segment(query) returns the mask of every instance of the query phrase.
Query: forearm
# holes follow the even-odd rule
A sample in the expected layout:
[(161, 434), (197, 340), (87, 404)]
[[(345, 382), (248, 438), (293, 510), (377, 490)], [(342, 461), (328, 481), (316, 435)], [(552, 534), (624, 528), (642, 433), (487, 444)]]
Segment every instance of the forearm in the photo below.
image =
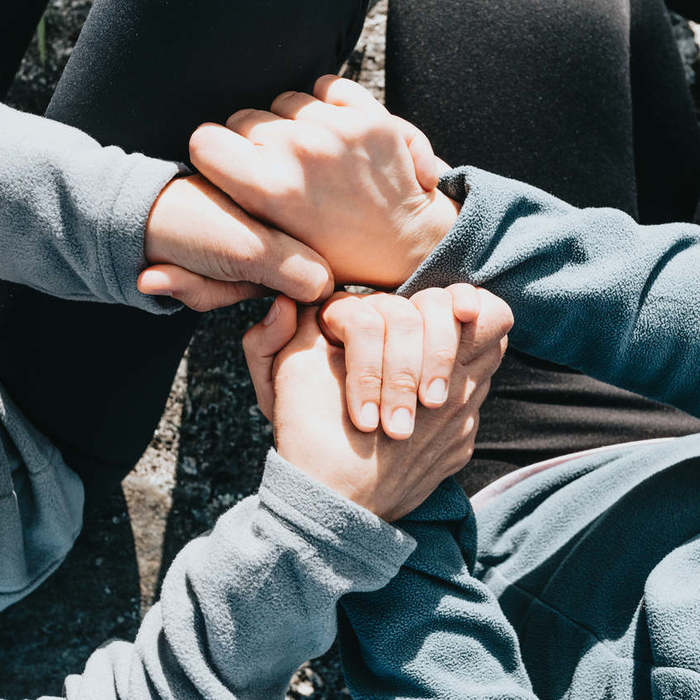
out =
[(449, 479), (423, 505), (398, 523), (418, 541), (416, 550), (388, 585), (376, 592), (346, 596), (340, 601), (344, 612), (339, 629), (346, 679), (354, 698), (456, 698), (530, 700), (535, 698), (521, 657), (517, 636), (504, 615), (493, 593), (472, 575), (476, 546), (476, 523), (469, 502), (455, 482)]
[(149, 158), (140, 154), (127, 154), (117, 147), (104, 148), (84, 133), (60, 123), (20, 112), (0, 104), (0, 278), (24, 284), (61, 298), (128, 304), (154, 312), (172, 311), (179, 306), (171, 299), (157, 299), (139, 294), (136, 288), (136, 278), (145, 265), (143, 237), (150, 210), (160, 191), (182, 168), (176, 163)]
[(93, 653), (82, 675), (67, 678), (66, 697), (137, 698), (163, 697), (282, 698), (292, 674), (302, 662), (327, 650), (336, 634), (336, 603), (344, 593), (379, 589), (394, 576), (415, 545), (410, 537), (305, 476), (273, 453), (269, 457), (259, 495), (246, 499), (223, 516), (210, 534), (194, 540), (181, 551), (166, 576), (161, 599), (147, 614), (134, 644), (116, 641)]
[(442, 179), (441, 188), (451, 197), (465, 203), (451, 231), (399, 291), (408, 295), (424, 287), (465, 281), (487, 288), (510, 304), (516, 321), (510, 337), (513, 346), (530, 354), (576, 368), (602, 380), (674, 405), (696, 414), (700, 412), (697, 365), (700, 342), (700, 227), (684, 223), (642, 227), (624, 213), (611, 209), (577, 209), (533, 187), (468, 167), (453, 170)]

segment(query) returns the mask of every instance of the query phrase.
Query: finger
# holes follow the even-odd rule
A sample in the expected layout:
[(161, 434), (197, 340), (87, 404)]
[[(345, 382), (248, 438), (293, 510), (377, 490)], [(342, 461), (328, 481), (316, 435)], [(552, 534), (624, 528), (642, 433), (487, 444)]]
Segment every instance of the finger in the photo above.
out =
[(461, 327), (453, 312), (453, 299), (446, 289), (432, 288), (419, 292), (411, 297), (410, 301), (419, 311), (423, 320), (423, 361), (419, 392), (419, 398), (424, 407), (435, 408), (443, 405), (447, 399), (450, 380), (460, 341)]
[(382, 375), (385, 335), (385, 322), (383, 316), (371, 306), (363, 302), (362, 297), (346, 294), (337, 294), (323, 306), (319, 314), (320, 325), (326, 336), (336, 339), (345, 346), (346, 377), (346, 392), (349, 415), (354, 425), (361, 431), (367, 432), (377, 429), (379, 422), (379, 409), (381, 397)]
[(153, 295), (171, 296), (195, 311), (203, 312), (232, 305), (246, 299), (265, 296), (270, 292), (262, 286), (246, 282), (235, 282), (214, 280), (174, 265), (163, 264), (149, 267), (140, 274), (136, 284), (138, 289), (142, 294)]
[(513, 323), (513, 317), (509, 306), (502, 300), (486, 290), (477, 287), (477, 293), (479, 297), (480, 308), (477, 319), (472, 323), (463, 324), (458, 361), (463, 364), (467, 364), (491, 346), (500, 344), (512, 327)]
[(441, 162), (434, 154), (432, 146), (426, 135), (414, 125), (398, 116), (391, 115), (400, 131), (410, 151), (413, 161), (417, 179), (423, 189), (429, 192), (436, 188), (439, 180)]
[(264, 218), (264, 201), (260, 194), (264, 189), (260, 187), (264, 180), (264, 165), (260, 151), (251, 141), (237, 133), (218, 124), (203, 124), (192, 134), (189, 144), (189, 153), (191, 162), (204, 177), (228, 195), (252, 216)]
[(274, 229), (267, 229), (259, 234), (260, 247), (256, 246), (255, 258), (249, 261), (249, 270), (247, 275), (251, 281), (279, 291), (301, 302), (311, 303), (328, 298), (332, 294), (334, 287), (333, 274), (327, 262), (311, 248), (282, 232)]
[(281, 94), (274, 100), (270, 108), (271, 112), (281, 117), (291, 120), (303, 120), (326, 123), (330, 120), (336, 120), (340, 118), (340, 111), (338, 107), (324, 102), (308, 94), (294, 91), (289, 91)]
[(455, 318), (462, 323), (469, 323), (474, 321), (478, 318), (481, 307), (481, 296), (476, 287), (466, 283), (457, 283), (447, 287), (446, 290), (450, 295), (452, 299), (453, 311)]
[(237, 111), (228, 118), (226, 122), (226, 128), (244, 137), (255, 144), (261, 145), (271, 138), (280, 133), (280, 127), (284, 125), (286, 121), (277, 115), (267, 111), (254, 109), (243, 109)]
[(413, 433), (418, 389), (421, 372), (423, 348), (423, 323), (419, 311), (407, 299), (389, 294), (376, 294), (365, 297), (364, 303), (371, 305), (383, 315), (385, 323), (385, 337), (382, 376), (381, 405), (380, 413), (383, 430), (392, 439), (406, 439)]
[(259, 408), (265, 417), (271, 420), (274, 402), (274, 393), (272, 371), (275, 356), (293, 337), (297, 328), (297, 320), (296, 303), (284, 296), (277, 296), (264, 319), (249, 329), (243, 337), (242, 345), (255, 391)]
[(344, 107), (352, 107), (367, 114), (372, 113), (380, 115), (388, 115), (387, 109), (375, 99), (370, 92), (356, 82), (334, 75), (323, 75), (314, 84), (313, 95), (324, 103)]
[(448, 172), (448, 171), (452, 169), (450, 165), (443, 160), (437, 156), (435, 156), (438, 171), (438, 175), (441, 176)]

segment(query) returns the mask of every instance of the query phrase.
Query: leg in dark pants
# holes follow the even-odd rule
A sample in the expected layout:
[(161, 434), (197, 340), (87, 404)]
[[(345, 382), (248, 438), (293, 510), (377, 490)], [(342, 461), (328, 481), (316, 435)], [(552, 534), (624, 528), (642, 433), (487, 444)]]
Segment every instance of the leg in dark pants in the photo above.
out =
[[(309, 89), (319, 75), (336, 70), (354, 44), (362, 26), (367, 0), (305, 0), (289, 3), (261, 0), (249, 2), (178, 0), (96, 0), (46, 115), (82, 129), (104, 144), (115, 144), (157, 157), (185, 160), (189, 135), (203, 120), (223, 121), (231, 112), (243, 107), (267, 107), (277, 93), (289, 89)], [(194, 328), (196, 315), (185, 311), (170, 317), (155, 317), (127, 307), (61, 301), (22, 287), (6, 285), (0, 293), (0, 379), (29, 418), (61, 448), (68, 463), (79, 471), (88, 484), (94, 475), (101, 483), (118, 481), (135, 462), (147, 444), (161, 414), (178, 363)]]
[[(579, 206), (614, 206), (640, 218), (643, 223), (692, 219), (700, 189), (700, 136), (662, 0), (542, 0), (526, 3), (515, 0), (396, 0), (390, 4), (387, 43), (387, 107), (424, 129), (441, 157), (453, 165), (468, 163), (539, 186)], [(483, 409), (477, 451), (466, 476), (467, 489), (473, 490), (499, 473), (546, 457), (617, 442), (700, 431), (700, 421), (570, 371), (509, 350)]]

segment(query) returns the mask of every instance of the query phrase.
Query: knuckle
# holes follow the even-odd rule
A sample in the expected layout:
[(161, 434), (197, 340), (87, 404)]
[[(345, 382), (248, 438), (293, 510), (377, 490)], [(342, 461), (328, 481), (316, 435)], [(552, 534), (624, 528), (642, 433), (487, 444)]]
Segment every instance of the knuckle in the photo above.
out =
[(213, 138), (212, 125), (205, 123), (196, 128), (189, 138), (189, 152), (191, 160), (202, 160), (213, 146)]
[(237, 123), (242, 121), (254, 114), (256, 110), (252, 108), (245, 108), (238, 110), (231, 115), (227, 121), (227, 125)]
[(279, 94), (275, 99), (272, 104), (274, 105), (279, 103), (288, 101), (291, 99), (296, 99), (300, 93), (293, 90), (288, 90), (290, 91), (285, 91)]
[(514, 317), (511, 309), (509, 305), (505, 302), (501, 300), (501, 306), (502, 304), (501, 313), (501, 329), (503, 334), (507, 334), (512, 328), (514, 324)]
[(508, 335), (505, 335), (500, 341), (500, 355), (501, 359), (502, 359), (506, 352), (508, 347), (509, 341)]
[(449, 303), (450, 307), (452, 304), (452, 297), (446, 289), (442, 288), (437, 288), (429, 288), (422, 290), (413, 297), (417, 297), (421, 300), (436, 304)]
[(418, 379), (416, 375), (413, 371), (406, 369), (393, 372), (385, 381), (386, 388), (392, 392), (401, 393), (416, 393), (418, 386)]
[(452, 365), (456, 360), (457, 354), (455, 349), (444, 347), (440, 347), (431, 351), (429, 356), (436, 364), (443, 365)]
[(378, 394), (381, 388), (382, 380), (381, 373), (377, 368), (369, 367), (365, 367), (355, 376), (352, 377), (352, 383), (360, 389), (364, 393)]
[(200, 313), (208, 311), (212, 309), (212, 305), (205, 296), (197, 294), (191, 297), (186, 304), (190, 308), (195, 311)]
[(345, 320), (348, 334), (354, 336), (376, 338), (381, 337), (383, 340), (385, 329), (385, 322), (381, 315), (360, 302), (349, 307), (349, 311)]

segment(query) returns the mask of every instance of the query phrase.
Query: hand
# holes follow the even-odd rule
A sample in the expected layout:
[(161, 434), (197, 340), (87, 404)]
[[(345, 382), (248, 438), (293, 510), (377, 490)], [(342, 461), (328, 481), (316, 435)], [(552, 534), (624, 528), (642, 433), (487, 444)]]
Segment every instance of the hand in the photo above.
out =
[(505, 334), (511, 328), (512, 316), (506, 304), (484, 290), (478, 290), (481, 310), (475, 322), (464, 325), (457, 359), (451, 379), (448, 400), (442, 408), (431, 411), (418, 407), (415, 432), (409, 440), (393, 441), (380, 431), (361, 433), (353, 427), (346, 408), (345, 385), (345, 362), (342, 349), (329, 343), (318, 326), (316, 308), (306, 308), (301, 313), (297, 328), (297, 307), (288, 299), (279, 296), (265, 320), (252, 328), (244, 338), (244, 348), (261, 409), (268, 415), (272, 415), (277, 449), (280, 455), (313, 478), (390, 522), (415, 509), (446, 477), (458, 472), (471, 457), (478, 420), (478, 410), (488, 391), (491, 376), (498, 366), (506, 346)]
[(158, 263), (141, 273), (138, 283), (138, 290), (145, 294), (171, 295), (198, 312), (232, 304), (243, 299), (270, 294), (268, 288), (280, 291), (300, 301), (311, 302), (328, 297), (333, 289), (333, 279), (329, 266), (321, 256), (302, 243), (252, 218), (223, 193), (199, 175), (172, 180), (164, 189), (152, 208), (145, 232), (145, 255), (149, 263)]
[(269, 222), (313, 248), (329, 262), (338, 283), (356, 282), (375, 287), (393, 288), (404, 282), (447, 232), (457, 216), (457, 204), (435, 189), (424, 190), (418, 179), (435, 188), (438, 164), (424, 135), (409, 124), (392, 116), (361, 86), (336, 76), (325, 76), (316, 81), (314, 96), (293, 92), (284, 93), (273, 101), (270, 112), (245, 109), (230, 116), (226, 126), (205, 123), (194, 132), (190, 142), (190, 158), (197, 169), (253, 216)]
[(408, 300), (397, 295), (381, 293), (361, 296), (344, 293), (336, 293), (321, 309), (319, 321), (324, 334), (331, 342), (345, 345), (346, 389), (349, 414), (354, 426), (363, 431), (376, 430), (380, 419), (385, 434), (394, 439), (407, 439), (413, 434), (417, 397), (426, 408), (438, 408), (447, 401), (449, 383), (461, 336), (461, 324), (475, 321), (479, 311), (479, 293), (469, 284), (456, 284), (446, 289), (425, 289)]

